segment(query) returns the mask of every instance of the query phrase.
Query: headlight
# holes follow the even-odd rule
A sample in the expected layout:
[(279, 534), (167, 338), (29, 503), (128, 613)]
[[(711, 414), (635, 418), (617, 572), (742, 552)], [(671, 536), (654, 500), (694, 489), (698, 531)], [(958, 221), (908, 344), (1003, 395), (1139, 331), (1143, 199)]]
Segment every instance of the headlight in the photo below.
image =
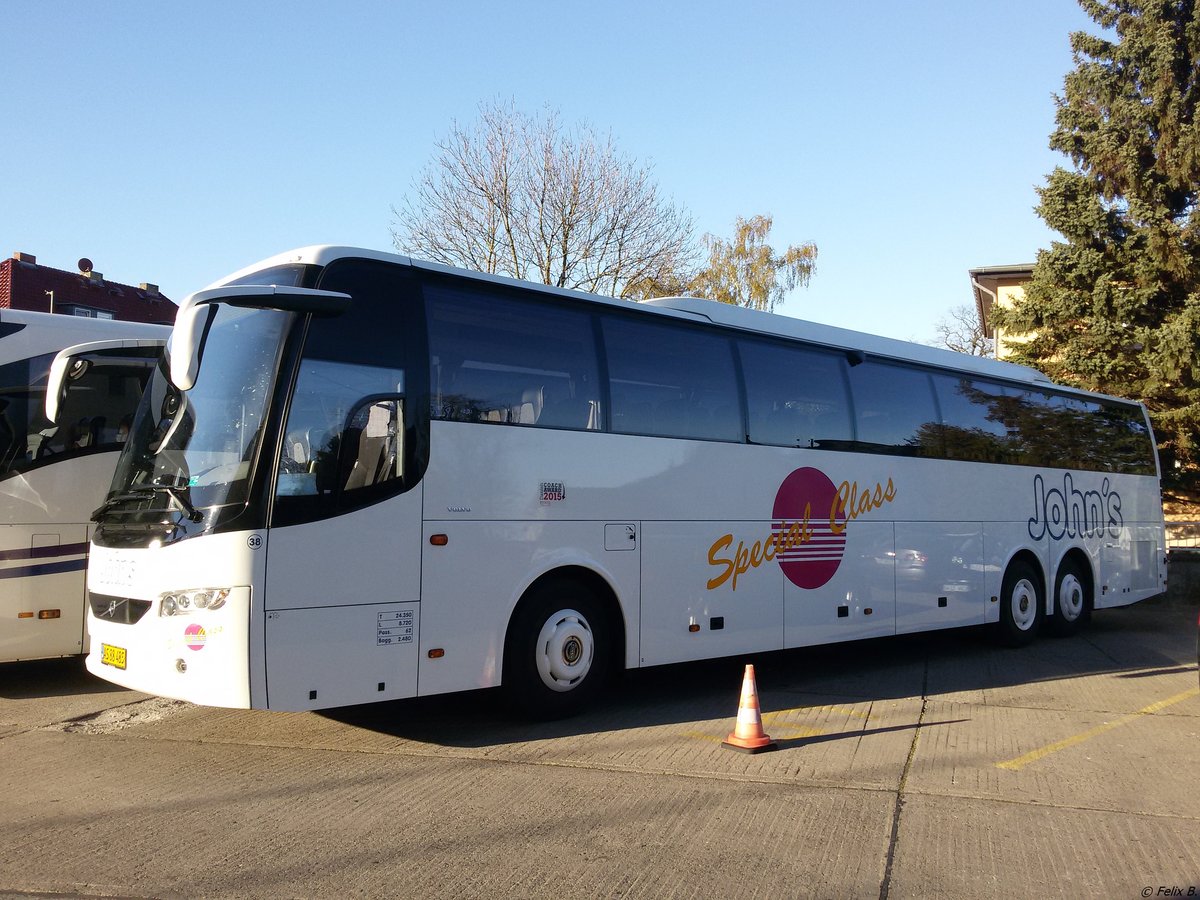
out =
[(230, 589), (220, 589), (206, 588), (183, 591), (174, 591), (160, 595), (159, 612), (160, 616), (177, 616), (190, 615), (196, 610), (215, 610), (223, 606), (230, 593)]

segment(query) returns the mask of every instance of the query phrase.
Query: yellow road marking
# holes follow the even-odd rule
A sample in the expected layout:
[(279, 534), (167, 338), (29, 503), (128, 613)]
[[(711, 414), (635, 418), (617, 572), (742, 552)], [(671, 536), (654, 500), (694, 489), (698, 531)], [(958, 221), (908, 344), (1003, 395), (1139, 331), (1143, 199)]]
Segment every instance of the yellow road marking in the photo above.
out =
[(781, 716), (795, 714), (810, 714), (824, 712), (839, 714), (854, 718), (869, 719), (872, 714), (845, 707), (826, 706), (822, 707), (801, 707), (762, 713), (763, 724), (770, 722)]
[(1027, 753), (1014, 759), (996, 764), (997, 767), (1014, 771), (1060, 750), (1077, 745), (1094, 737), (1134, 721), (1142, 716), (1149, 715), (1200, 694), (1200, 686), (1157, 702), (1133, 713)]
[(695, 739), (719, 743), (725, 739), (722, 737), (700, 732), (694, 731), (682, 732), (683, 737), (691, 739)]
[(825, 730), (808, 726), (791, 724), (782, 722), (775, 722), (770, 725), (771, 732), (775, 732), (784, 731), (791, 732), (793, 737), (811, 737), (826, 734)]
[[(778, 721), (779, 717), (799, 713), (828, 712), (866, 720), (871, 717), (869, 713), (845, 707), (827, 706), (823, 707), (803, 707), (792, 709), (772, 711), (760, 714), (764, 728), (770, 732), (788, 731), (790, 739), (820, 736), (829, 733), (826, 729), (800, 724)], [(703, 740), (711, 742), (723, 742), (726, 737), (698, 731), (686, 731), (682, 736), (686, 738)]]

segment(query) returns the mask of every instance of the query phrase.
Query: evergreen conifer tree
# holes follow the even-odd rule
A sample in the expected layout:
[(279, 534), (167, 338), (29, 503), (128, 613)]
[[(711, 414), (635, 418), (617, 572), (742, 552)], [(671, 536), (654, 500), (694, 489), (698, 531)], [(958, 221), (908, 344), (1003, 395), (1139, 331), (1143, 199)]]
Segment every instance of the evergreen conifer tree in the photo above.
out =
[(1099, 36), (1077, 31), (1070, 36), (1076, 66), (1066, 77), (1049, 146), (1069, 156), (1072, 168), (1057, 167), (1039, 190), (1038, 214), (1064, 238), (1040, 253), (1023, 301), (1011, 310), (997, 310), (996, 322), (1008, 332), (1032, 335), (1026, 344), (1018, 344), (1013, 360), (1036, 366), (1062, 382), (1144, 401), (1152, 413), (1167, 483), (1196, 474), (1200, 456), (1200, 136), (1200, 8), (1195, 0), (1078, 0), (1102, 30)]

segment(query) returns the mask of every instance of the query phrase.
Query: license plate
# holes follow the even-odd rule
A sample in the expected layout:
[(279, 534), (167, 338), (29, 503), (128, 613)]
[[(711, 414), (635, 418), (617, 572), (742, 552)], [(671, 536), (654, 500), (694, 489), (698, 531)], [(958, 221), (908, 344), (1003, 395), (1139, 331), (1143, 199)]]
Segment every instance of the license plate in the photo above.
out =
[(127, 665), (127, 649), (102, 643), (101, 646), (101, 663), (107, 665), (124, 670)]

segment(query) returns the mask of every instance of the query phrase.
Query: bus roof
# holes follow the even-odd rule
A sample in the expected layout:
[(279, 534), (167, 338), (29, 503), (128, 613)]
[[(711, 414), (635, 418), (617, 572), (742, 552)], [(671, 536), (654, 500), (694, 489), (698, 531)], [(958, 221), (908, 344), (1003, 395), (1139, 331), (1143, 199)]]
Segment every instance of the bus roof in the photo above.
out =
[[(135, 322), (21, 310), (0, 309), (0, 362), (8, 362), (57, 351), (70, 345), (106, 339), (163, 339), (171, 332), (169, 326)], [(3, 340), (11, 335), (12, 341)]]
[(286, 265), (324, 266), (343, 258), (374, 259), (491, 283), (515, 286), (556, 296), (587, 299), (594, 302), (626, 309), (633, 306), (655, 314), (704, 321), (762, 335), (792, 338), (843, 351), (860, 351), (865, 355), (908, 361), (953, 371), (1052, 387), (1058, 390), (1090, 397), (1108, 396), (1055, 383), (1043, 373), (1033, 368), (986, 357), (979, 357), (918, 343), (895, 339), (694, 297), (673, 297), (657, 298), (636, 303), (607, 296), (566, 289), (419, 260), (393, 253), (338, 245), (313, 245), (278, 254), (246, 267), (210, 285), (215, 288), (263, 269)]

